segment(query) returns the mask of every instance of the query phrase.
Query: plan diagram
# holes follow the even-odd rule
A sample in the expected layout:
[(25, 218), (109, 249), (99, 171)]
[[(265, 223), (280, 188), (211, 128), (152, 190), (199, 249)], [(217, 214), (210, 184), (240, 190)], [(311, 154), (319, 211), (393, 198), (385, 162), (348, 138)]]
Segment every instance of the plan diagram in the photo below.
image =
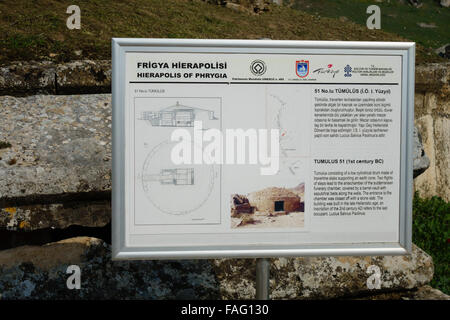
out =
[(217, 167), (210, 165), (173, 165), (170, 161), (170, 153), (173, 147), (177, 143), (166, 141), (155, 147), (150, 153), (143, 164), (141, 179), (143, 189), (148, 199), (162, 212), (166, 214), (179, 215), (187, 214), (193, 212), (201, 207), (208, 199), (219, 176), (219, 172)]
[[(175, 164), (172, 158), (172, 152), (180, 141), (172, 141), (171, 136), (175, 130), (182, 130), (192, 138), (194, 133), (194, 121), (200, 121), (203, 129), (216, 128), (221, 129), (221, 98), (202, 98), (176, 97), (170, 98), (144, 97), (135, 99), (135, 133), (135, 149), (136, 174), (135, 183), (137, 192), (147, 199), (148, 206), (140, 206), (135, 208), (138, 224), (212, 224), (220, 222), (220, 165), (211, 165), (197, 164), (192, 161), (188, 163)], [(188, 140), (191, 155), (198, 153), (203, 155), (203, 146), (197, 145), (192, 140)]]

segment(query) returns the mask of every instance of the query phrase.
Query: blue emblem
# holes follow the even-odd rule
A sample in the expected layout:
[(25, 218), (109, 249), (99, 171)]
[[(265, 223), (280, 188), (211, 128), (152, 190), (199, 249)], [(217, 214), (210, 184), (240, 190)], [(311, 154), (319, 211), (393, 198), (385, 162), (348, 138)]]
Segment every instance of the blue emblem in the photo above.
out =
[(309, 61), (307, 60), (299, 60), (301, 61), (296, 61), (296, 73), (298, 77), (305, 78), (309, 73)]
[(352, 74), (352, 69), (350, 65), (349, 66), (348, 63), (344, 69), (345, 73), (344, 76), (346, 77), (350, 77), (352, 76), (351, 72)]

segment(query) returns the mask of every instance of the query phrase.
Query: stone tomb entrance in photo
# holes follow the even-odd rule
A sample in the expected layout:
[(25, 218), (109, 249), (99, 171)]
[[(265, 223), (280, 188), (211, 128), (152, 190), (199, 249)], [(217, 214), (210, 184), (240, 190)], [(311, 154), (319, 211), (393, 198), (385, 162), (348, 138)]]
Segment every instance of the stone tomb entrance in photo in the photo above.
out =
[(284, 211), (284, 201), (275, 201), (274, 206), (275, 206), (275, 210), (274, 210), (275, 212)]
[(289, 189), (276, 187), (270, 187), (265, 189), (251, 193), (247, 196), (251, 206), (256, 208), (257, 211), (262, 212), (266, 212), (270, 214), (283, 212), (287, 213), (291, 212), (300, 211), (301, 207), (301, 200), (299, 196)]

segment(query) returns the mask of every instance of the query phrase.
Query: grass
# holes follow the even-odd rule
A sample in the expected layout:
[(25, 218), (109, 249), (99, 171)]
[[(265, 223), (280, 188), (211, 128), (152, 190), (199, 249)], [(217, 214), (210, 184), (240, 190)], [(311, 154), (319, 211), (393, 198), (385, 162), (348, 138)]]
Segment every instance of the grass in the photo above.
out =
[(416, 193), (413, 202), (413, 242), (432, 256), (435, 266), (435, 273), (432, 281), (431, 286), (438, 289), (447, 294), (450, 294), (450, 207), (450, 203), (445, 202), (442, 198), (437, 197), (433, 197), (429, 199), (424, 199), (419, 197), (418, 193)]
[[(66, 12), (67, 8), (74, 1), (54, 0), (5, 0), (0, 2), (0, 66), (19, 60), (48, 60), (60, 62), (81, 59), (110, 59), (110, 41), (112, 37), (180, 38), (251, 39), (267, 38), (276, 39), (317, 40), (395, 41), (410, 41), (403, 37), (381, 30), (369, 30), (365, 27), (351, 22), (343, 22), (338, 19), (319, 17), (284, 6), (271, 6), (269, 11), (258, 15), (234, 10), (200, 1), (178, 0), (131, 0), (125, 1), (81, 0), (76, 3), (81, 8), (81, 30), (69, 30), (66, 26), (66, 19), (70, 16)], [(417, 47), (417, 63), (436, 61), (441, 59), (422, 46)]]
[[(401, 36), (412, 40), (426, 47), (437, 48), (450, 43), (450, 9), (441, 7), (438, 0), (421, 0), (422, 5), (419, 9), (408, 4), (406, 0), (385, 0), (381, 2), (376, 2), (372, 0), (289, 0), (289, 4), (292, 8), (304, 11), (317, 16), (317, 15), (334, 18), (345, 17), (351, 21), (366, 27), (366, 20), (371, 15), (366, 13), (367, 6), (374, 4), (380, 6), (381, 16), (381, 29)], [(436, 28), (424, 28), (419, 26), (418, 23), (436, 24)]]

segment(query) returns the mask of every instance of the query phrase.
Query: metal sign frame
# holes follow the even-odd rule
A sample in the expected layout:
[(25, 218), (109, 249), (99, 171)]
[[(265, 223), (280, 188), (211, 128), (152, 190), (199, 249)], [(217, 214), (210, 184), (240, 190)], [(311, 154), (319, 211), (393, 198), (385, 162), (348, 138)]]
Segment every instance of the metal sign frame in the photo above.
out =
[[(412, 244), (412, 197), (413, 171), (412, 154), (413, 144), (415, 43), (405, 42), (352, 42), (330, 41), (289, 41), (267, 40), (200, 40), (178, 39), (136, 39), (114, 38), (112, 42), (112, 101), (113, 107), (112, 130), (113, 143), (112, 176), (112, 232), (113, 260), (132, 259), (181, 259), (233, 257), (244, 258), (287, 256), (328, 256), (351, 255), (400, 255), (410, 253)], [(272, 245), (228, 246), (224, 244), (220, 246), (170, 247), (162, 245), (157, 247), (133, 247), (128, 245), (126, 229), (125, 194), (126, 179), (125, 174), (125, 138), (127, 133), (124, 121), (126, 77), (126, 69), (125, 57), (128, 52), (218, 53), (297, 53), (302, 54), (320, 52), (335, 53), (345, 51), (349, 53), (369, 54), (375, 50), (402, 56), (402, 99), (401, 122), (400, 179), (399, 238), (399, 242), (310, 244), (304, 245)]]

